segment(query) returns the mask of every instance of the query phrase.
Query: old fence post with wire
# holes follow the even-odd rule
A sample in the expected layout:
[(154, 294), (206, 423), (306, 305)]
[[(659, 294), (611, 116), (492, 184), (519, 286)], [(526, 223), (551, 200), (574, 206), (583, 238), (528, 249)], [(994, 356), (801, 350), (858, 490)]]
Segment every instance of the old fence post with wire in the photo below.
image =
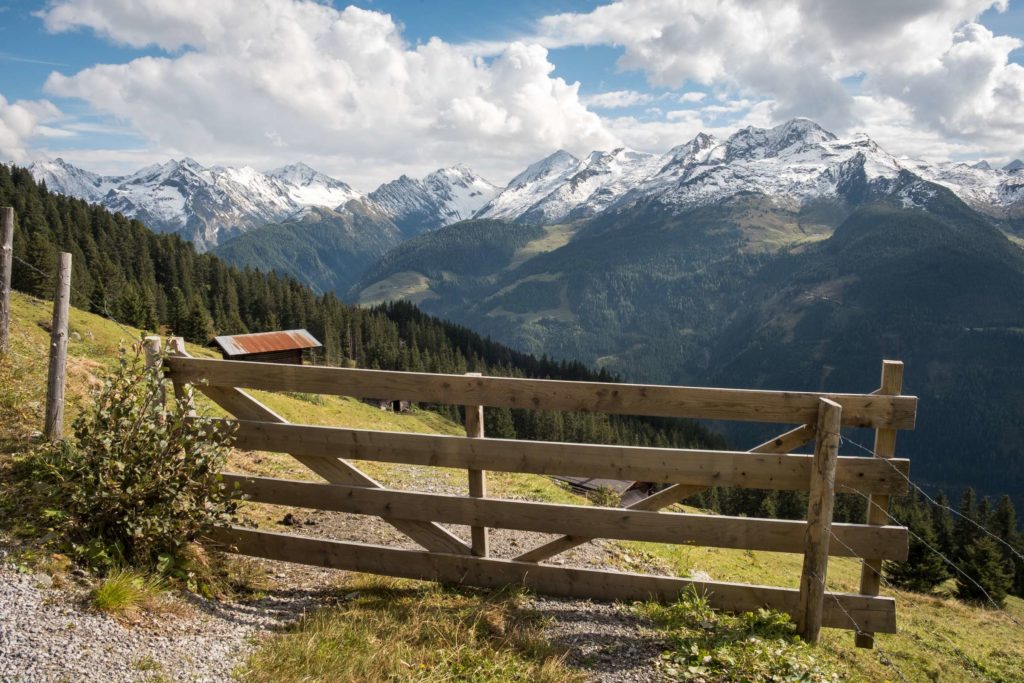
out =
[[(904, 365), (899, 361), (885, 360), (882, 365), (881, 386), (875, 393), (883, 396), (898, 395), (902, 392)], [(867, 595), (878, 595), (880, 587), (882, 566), (882, 560), (877, 558), (866, 558), (861, 570), (860, 593)], [(870, 494), (868, 501), (867, 523), (871, 525), (884, 525), (889, 523), (890, 496), (885, 494)], [(897, 430), (890, 428), (877, 428), (875, 433), (874, 456), (889, 459), (895, 456)], [(870, 631), (859, 631), (855, 637), (856, 646), (864, 648), (873, 648), (874, 637)]]
[(47, 386), (44, 436), (51, 441), (57, 441), (63, 437), (64, 400), (70, 296), (72, 269), (72, 255), (63, 251), (58, 258), (58, 268), (54, 299)]
[(0, 249), (3, 249), (0, 253), (0, 354), (8, 354), (10, 347), (9, 329), (10, 321), (10, 300), (13, 259), (14, 207), (0, 207)]
[(835, 479), (838, 454), (842, 407), (833, 401), (821, 398), (817, 422), (815, 450), (811, 475), (805, 541), (804, 559), (800, 585), (800, 598), (797, 617), (798, 631), (806, 641), (816, 643), (819, 637), (822, 621), (835, 493)]
[[(897, 495), (907, 491), (908, 459), (838, 455), (839, 428), (913, 429), (918, 405), (914, 396), (745, 390), (418, 373), (193, 358), (177, 343), (163, 362), (177, 393), (190, 384), (235, 418), (222, 421), (239, 449), (288, 454), (327, 481), (317, 482), (228, 473), (222, 479), (249, 505), (279, 505), (378, 517), (405, 534), (418, 547), (367, 544), (233, 526), (215, 527), (208, 538), (228, 552), (331, 568), (487, 588), (515, 585), (548, 595), (608, 600), (673, 600), (696, 589), (715, 609), (738, 612), (768, 608), (790, 615), (812, 642), (822, 627), (873, 633), (896, 632), (896, 606), (893, 597), (828, 591), (826, 581), (829, 556), (906, 561), (909, 531), (903, 526), (831, 523), (835, 489), (853, 485), (871, 495)], [(787, 431), (747, 451), (644, 447), (488, 438), (480, 417), (484, 407), (757, 422), (787, 426)], [(804, 567), (799, 588), (721, 582), (570, 566), (545, 561), (594, 538), (705, 546), (803, 554)], [(297, 392), (467, 406), (466, 436), (392, 432), (290, 423), (247, 392)], [(624, 508), (522, 501), (489, 496), (481, 480), (485, 471), (635, 480), (665, 487)], [(765, 519), (663, 511), (685, 497), (714, 486), (810, 492), (808, 520)], [(380, 485), (356, 466), (361, 461), (466, 470), (480, 475), (467, 496), (394, 489)], [(481, 537), (492, 527), (557, 535), (508, 559), (490, 556)], [(469, 527), (468, 541), (445, 526)], [(814, 440), (814, 456), (793, 452)]]

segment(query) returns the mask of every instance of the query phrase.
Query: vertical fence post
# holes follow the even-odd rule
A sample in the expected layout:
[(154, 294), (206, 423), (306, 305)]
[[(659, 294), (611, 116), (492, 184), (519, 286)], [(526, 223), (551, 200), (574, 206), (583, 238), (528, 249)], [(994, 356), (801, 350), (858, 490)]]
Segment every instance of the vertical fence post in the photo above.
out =
[(815, 451), (810, 485), (804, 557), (800, 586), (798, 613), (798, 629), (804, 640), (813, 643), (818, 641), (821, 628), (835, 492), (835, 483), (842, 407), (831, 400), (821, 398), (819, 405)]
[[(471, 438), (481, 438), (485, 437), (484, 410), (483, 405), (468, 405), (464, 407), (466, 416), (465, 421), (466, 435)], [(473, 526), (471, 530), (471, 544), (473, 555), (481, 557), (487, 557), (489, 553), (488, 544), (488, 528)], [(469, 493), (471, 497), (481, 498), (486, 496), (486, 472), (482, 470), (468, 469)], [(466, 373), (467, 376), (481, 377), (482, 373)]]
[[(902, 391), (904, 364), (899, 361), (883, 360), (880, 389), (876, 393), (882, 395), (900, 395)], [(873, 596), (879, 593), (881, 577), (882, 561), (878, 559), (865, 559), (861, 571), (860, 594)], [(888, 514), (890, 500), (888, 495), (870, 495), (867, 513), (867, 523), (873, 525), (885, 525), (889, 523)], [(875, 435), (874, 452), (877, 457), (892, 458), (895, 454), (895, 450), (897, 431), (893, 429), (877, 429)], [(856, 647), (872, 648), (874, 644), (874, 634), (858, 632), (855, 636)]]
[[(161, 361), (161, 337), (154, 335), (144, 337), (143, 348), (145, 356), (146, 369), (159, 368)], [(166, 393), (163, 382), (161, 382), (159, 391), (158, 402), (160, 406), (166, 407)]]
[[(175, 356), (188, 357), (184, 337), (172, 337), (169, 341), (170, 354)], [(182, 384), (178, 382), (173, 382), (173, 390), (176, 401), (180, 403), (189, 399)], [(188, 416), (196, 416), (195, 406), (190, 400), (187, 409)]]
[(72, 257), (70, 253), (63, 252), (59, 254), (57, 280), (54, 299), (49, 362), (44, 434), (51, 441), (56, 441), (62, 438), (63, 426), (65, 381), (71, 277), (72, 273)]
[(13, 262), (13, 245), (14, 211), (13, 207), (1, 207), (0, 212), (0, 246), (3, 250), (0, 254), (0, 355), (9, 353), (10, 296)]

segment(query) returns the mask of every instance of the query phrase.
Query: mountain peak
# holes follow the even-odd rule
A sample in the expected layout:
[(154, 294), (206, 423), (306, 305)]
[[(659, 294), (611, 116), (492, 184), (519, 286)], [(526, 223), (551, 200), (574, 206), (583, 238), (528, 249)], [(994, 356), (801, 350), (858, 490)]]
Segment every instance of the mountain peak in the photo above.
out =
[(727, 139), (728, 159), (751, 159), (773, 157), (794, 147), (804, 147), (837, 140), (836, 136), (808, 118), (795, 118), (768, 129), (749, 126), (738, 131)]
[(972, 168), (977, 170), (981, 170), (988, 171), (993, 169), (987, 160), (982, 160), (970, 166)]
[(1024, 168), (1024, 162), (1020, 159), (1016, 159), (1003, 167), (1003, 170), (1009, 172), (1014, 172)]

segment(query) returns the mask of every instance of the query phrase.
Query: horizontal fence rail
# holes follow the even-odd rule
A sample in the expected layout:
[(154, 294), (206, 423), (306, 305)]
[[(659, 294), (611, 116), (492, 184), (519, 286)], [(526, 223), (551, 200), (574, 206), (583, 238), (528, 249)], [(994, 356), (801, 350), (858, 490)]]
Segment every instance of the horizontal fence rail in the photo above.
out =
[[(516, 584), (543, 594), (567, 597), (625, 601), (648, 600), (670, 601), (694, 592), (706, 596), (711, 607), (739, 613), (767, 607), (796, 617), (800, 591), (793, 589), (721, 582), (704, 582), (681, 578), (589, 569), (550, 566), (506, 560), (398, 549), (372, 545), (324, 540), (285, 534), (231, 527), (214, 530), (211, 539), (237, 552), (253, 556), (331, 568), (494, 589)], [(822, 623), (826, 627), (870, 630), (877, 633), (894, 633), (896, 629), (895, 604), (893, 598), (826, 592)]]
[[(289, 453), (312, 457), (341, 458), (405, 464), (553, 475), (582, 476), (650, 482), (783, 490), (809, 490), (813, 456), (723, 451), (566, 443), (389, 432), (331, 427), (246, 421), (223, 423), (225, 430), (236, 424), (235, 445), (243, 449)], [(908, 459), (893, 459), (885, 462), (869, 457), (839, 457), (836, 483), (867, 492), (898, 494), (907, 492)]]
[[(467, 497), (314, 483), (234, 474), (223, 474), (225, 483), (254, 502), (402, 519), (575, 535), (593, 535), (601, 538), (796, 553), (803, 553), (806, 523), (802, 521), (734, 517), (647, 511)], [(908, 544), (907, 529), (895, 526), (875, 527), (852, 524), (834, 524), (831, 528), (839, 542), (829, 548), (832, 556), (868, 556), (891, 560), (906, 560)]]
[(842, 424), (847, 426), (902, 429), (914, 428), (917, 397), (868, 394), (834, 394), (566, 381), (419, 373), (289, 365), (174, 357), (167, 360), (172, 381), (275, 391), (296, 391), (363, 398), (413, 400), (419, 402), (562, 411), (588, 411), (605, 413), (795, 424), (814, 424), (820, 399), (824, 397), (842, 405)]

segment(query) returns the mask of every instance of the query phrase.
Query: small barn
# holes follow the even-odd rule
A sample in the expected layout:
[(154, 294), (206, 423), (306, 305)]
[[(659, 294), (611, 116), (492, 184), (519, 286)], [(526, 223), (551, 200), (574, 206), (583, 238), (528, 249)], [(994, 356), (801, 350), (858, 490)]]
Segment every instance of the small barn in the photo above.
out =
[(644, 482), (568, 476), (554, 476), (551, 478), (569, 485), (575, 492), (585, 495), (593, 494), (603, 489), (612, 492), (620, 497), (620, 507), (626, 507), (653, 493), (654, 489), (653, 484)]
[(302, 365), (305, 352), (322, 347), (321, 343), (304, 329), (245, 334), (216, 336), (209, 345), (219, 349), (225, 360), (231, 360)]

